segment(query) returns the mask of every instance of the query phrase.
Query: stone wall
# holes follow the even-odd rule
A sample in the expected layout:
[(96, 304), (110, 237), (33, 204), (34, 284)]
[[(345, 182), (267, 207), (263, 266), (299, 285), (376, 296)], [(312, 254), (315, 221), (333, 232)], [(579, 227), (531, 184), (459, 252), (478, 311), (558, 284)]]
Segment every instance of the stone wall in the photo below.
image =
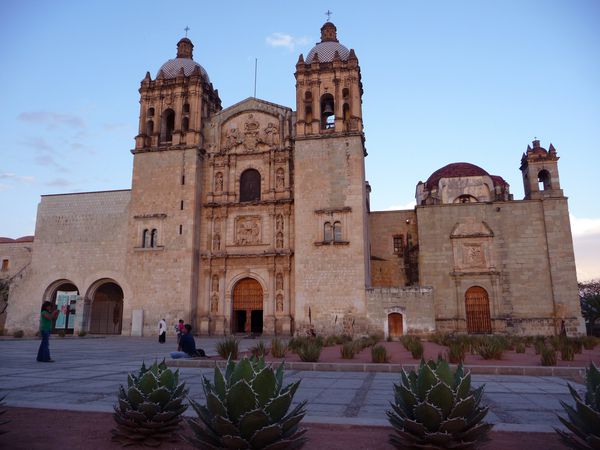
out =
[[(0, 261), (4, 266), (4, 261), (7, 261), (7, 266), (4, 270), (0, 271), (0, 279), (7, 280), (16, 287), (26, 275), (26, 271), (30, 264), (32, 257), (33, 241), (23, 242), (14, 242), (4, 242), (0, 243)], [(7, 315), (7, 306), (4, 302), (0, 301), (0, 311), (5, 310), (0, 315), (0, 333), (4, 332), (4, 327)]]
[(402, 313), (404, 334), (428, 334), (434, 332), (436, 327), (435, 321), (433, 289), (429, 287), (378, 287), (366, 289), (369, 326), (371, 332), (379, 332), (383, 331), (386, 337), (388, 336), (388, 314), (393, 313)]
[(130, 194), (129, 190), (43, 196), (38, 208), (36, 227), (31, 266), (25, 270), (23, 278), (11, 290), (6, 327), (8, 333), (20, 328), (29, 334), (33, 334), (38, 330), (40, 306), (42, 302), (50, 299), (59, 285), (68, 282), (75, 285), (82, 299), (102, 280), (113, 281), (123, 289), (126, 304), (131, 294), (125, 275), (125, 251), (127, 216)]

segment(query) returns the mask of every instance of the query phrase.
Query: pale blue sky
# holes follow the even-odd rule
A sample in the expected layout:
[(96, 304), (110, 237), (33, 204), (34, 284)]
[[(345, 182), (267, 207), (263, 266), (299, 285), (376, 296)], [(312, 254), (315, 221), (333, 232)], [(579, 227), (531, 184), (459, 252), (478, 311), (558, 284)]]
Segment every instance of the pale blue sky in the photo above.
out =
[(2, 209), (0, 236), (15, 237), (34, 233), (36, 209), (41, 194), (130, 188), (133, 138), (137, 133), (139, 108), (138, 85), (148, 70), (154, 78), (161, 64), (174, 56), (185, 25), (195, 46), (193, 58), (205, 67), (226, 108), (253, 94), (254, 58), (258, 58), (258, 98), (295, 108), (294, 68), (299, 54), (306, 54), (318, 39), (327, 8), (331, 9), (341, 43), (355, 50), (361, 66), (364, 89), (363, 106), (367, 151), (367, 177), (372, 187), (372, 209), (404, 207), (414, 200), (415, 184), (449, 162), (468, 161), (508, 180), (516, 200), (524, 197), (519, 166), (521, 154), (536, 135), (546, 149), (551, 141), (558, 151), (561, 183), (570, 203), (579, 276), (583, 279), (600, 276), (600, 204), (596, 188), (600, 161), (600, 1), (392, 1), (386, 2), (316, 1), (291, 2), (273, 1), (172, 2), (156, 1), (53, 1), (5, 0), (0, 3), (0, 136), (0, 202)]

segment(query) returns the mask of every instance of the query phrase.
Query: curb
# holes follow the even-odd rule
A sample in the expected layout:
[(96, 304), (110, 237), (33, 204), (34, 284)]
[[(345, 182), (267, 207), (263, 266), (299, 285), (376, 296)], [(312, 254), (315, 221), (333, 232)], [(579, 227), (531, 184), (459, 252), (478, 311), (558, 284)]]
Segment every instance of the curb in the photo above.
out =
[[(485, 375), (510, 375), (533, 376), (547, 376), (568, 378), (576, 380), (583, 380), (585, 375), (586, 367), (561, 367), (523, 366), (495, 366), (465, 365), (464, 368), (469, 370), (472, 374)], [(365, 363), (334, 363), (284, 362), (284, 369), (289, 370), (309, 371), (368, 372), (399, 373), (403, 370), (417, 369), (419, 364), (387, 364)], [(211, 368), (217, 367), (225, 368), (227, 360), (195, 359), (189, 359), (166, 359), (166, 365), (170, 367), (188, 367)], [(278, 361), (267, 361), (273, 364), (278, 364)], [(451, 364), (451, 368), (456, 368), (456, 364)]]

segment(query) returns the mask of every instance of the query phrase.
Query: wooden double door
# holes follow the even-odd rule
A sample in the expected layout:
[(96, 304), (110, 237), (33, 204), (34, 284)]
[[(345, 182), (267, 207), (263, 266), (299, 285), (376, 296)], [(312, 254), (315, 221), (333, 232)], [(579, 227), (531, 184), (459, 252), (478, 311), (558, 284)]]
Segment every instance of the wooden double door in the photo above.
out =
[(467, 330), (469, 334), (488, 334), (492, 332), (490, 312), (489, 297), (487, 292), (483, 287), (475, 286), (468, 289), (465, 294), (465, 307), (467, 326)]
[(231, 325), (232, 323), (232, 333), (259, 334), (263, 332), (263, 291), (261, 286), (255, 279), (249, 278), (244, 278), (235, 285), (233, 292), (233, 307)]

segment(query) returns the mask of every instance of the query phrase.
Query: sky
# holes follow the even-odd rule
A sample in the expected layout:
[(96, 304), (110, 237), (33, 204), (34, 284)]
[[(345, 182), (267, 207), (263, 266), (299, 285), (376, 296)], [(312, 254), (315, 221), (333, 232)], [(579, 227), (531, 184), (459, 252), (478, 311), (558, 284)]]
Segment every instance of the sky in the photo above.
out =
[(437, 169), (452, 162), (471, 162), (508, 181), (515, 199), (524, 198), (519, 158), (536, 136), (546, 149), (551, 142), (558, 151), (561, 188), (568, 197), (579, 281), (600, 277), (600, 200), (596, 189), (600, 166), (600, 2), (595, 0), (401, 1), (201, 1), (178, 3), (150, 0), (56, 1), (4, 0), (0, 3), (0, 202), (0, 236), (16, 238), (34, 233), (37, 207), (41, 195), (131, 188), (133, 137), (138, 133), (139, 85), (148, 70), (154, 78), (163, 62), (175, 57), (177, 41), (187, 33), (194, 44), (194, 59), (205, 68), (225, 108), (253, 95), (255, 57), (258, 61), (257, 98), (295, 108), (295, 65), (301, 52), (305, 55), (318, 40), (329, 9), (341, 43), (355, 51), (360, 63), (364, 89), (363, 108), (367, 151), (366, 170), (372, 188), (371, 209), (376, 210), (413, 208), (416, 184)]

